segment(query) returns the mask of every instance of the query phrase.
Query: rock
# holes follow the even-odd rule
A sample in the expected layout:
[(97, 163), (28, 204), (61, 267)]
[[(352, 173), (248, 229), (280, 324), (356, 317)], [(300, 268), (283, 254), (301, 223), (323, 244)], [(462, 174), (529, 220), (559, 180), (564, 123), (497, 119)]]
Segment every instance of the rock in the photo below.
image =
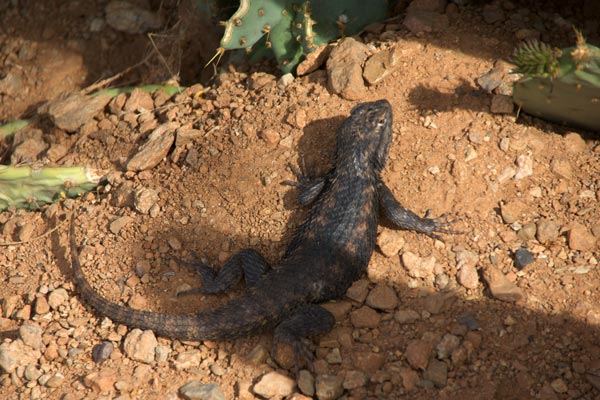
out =
[(448, 310), (454, 303), (457, 299), (458, 295), (454, 292), (450, 291), (451, 292), (445, 292), (435, 293), (428, 296), (424, 299), (423, 306), (429, 313), (435, 315)]
[(343, 380), (341, 377), (328, 375), (318, 375), (316, 381), (316, 395), (319, 400), (333, 400), (337, 399), (342, 395), (344, 390), (343, 385)]
[(364, 302), (369, 292), (368, 288), (369, 282), (365, 279), (360, 279), (354, 282), (351, 287), (347, 290), (346, 295), (348, 298), (359, 303)]
[(512, 200), (501, 204), (500, 210), (503, 221), (507, 224), (512, 224), (520, 220), (525, 211), (526, 207), (527, 207), (525, 203), (519, 200)]
[(492, 97), (490, 107), (490, 111), (495, 114), (512, 114), (514, 110), (514, 105), (512, 97), (507, 95), (501, 94), (494, 94)]
[(505, 17), (504, 12), (501, 7), (496, 4), (485, 4), (482, 11), (484, 21), (489, 24), (493, 24), (497, 22), (503, 21)]
[(381, 51), (369, 57), (365, 64), (363, 72), (363, 77), (370, 85), (374, 85), (380, 82), (392, 72), (398, 60), (398, 47), (393, 47), (395, 48)]
[(517, 235), (521, 240), (526, 241), (533, 240), (536, 236), (537, 231), (537, 227), (535, 223), (531, 222), (526, 224), (519, 230)]
[(515, 265), (515, 266), (518, 270), (522, 270), (526, 266), (530, 264), (534, 261), (534, 258), (532, 254), (527, 249), (523, 248), (520, 248), (516, 250), (514, 259)]
[(149, 136), (146, 142), (141, 146), (133, 157), (127, 162), (126, 169), (129, 171), (141, 171), (153, 168), (164, 158), (166, 157), (175, 139), (175, 135), (174, 132), (177, 126), (175, 123), (169, 122), (158, 126)]
[(7, 342), (0, 344), (0, 371), (3, 371), (7, 373), (11, 373), (19, 367), (37, 363), (37, 362), (41, 356), (41, 352), (26, 345), (24, 343), (21, 339), (17, 339), (9, 343)]
[(113, 234), (118, 235), (123, 228), (128, 225), (135, 220), (133, 218), (129, 216), (121, 216), (123, 217), (119, 217), (112, 221), (109, 225), (109, 229)]
[(416, 340), (411, 340), (408, 344), (404, 355), (409, 365), (415, 369), (426, 370), (432, 350), (432, 346), (430, 342), (423, 340), (418, 339)]
[(414, 278), (430, 278), (433, 274), (433, 270), (435, 266), (435, 257), (431, 256), (426, 258), (422, 258), (411, 252), (406, 251), (402, 254), (401, 258), (402, 262), (408, 273), (408, 275)]
[(54, 310), (59, 309), (57, 308), (66, 302), (68, 302), (69, 298), (67, 291), (63, 288), (59, 288), (51, 292), (50, 293), (48, 297), (48, 303), (50, 307)]
[(46, 314), (50, 311), (50, 307), (47, 300), (45, 296), (41, 295), (35, 299), (34, 311), (37, 315), (41, 315)]
[(566, 159), (558, 158), (554, 158), (550, 164), (550, 168), (553, 173), (558, 177), (564, 179), (571, 179), (573, 175), (572, 168), (570, 162)]
[(134, 191), (133, 182), (129, 181), (125, 181), (114, 191), (112, 199), (111, 204), (117, 207), (133, 207), (134, 197)]
[(476, 266), (479, 260), (478, 255), (473, 252), (461, 248), (456, 250), (456, 258), (458, 271), (457, 278), (458, 283), (464, 287), (470, 289), (476, 289), (479, 285), (479, 275)]
[(303, 394), (307, 396), (313, 397), (315, 393), (315, 382), (314, 378), (311, 373), (307, 370), (300, 370), (297, 380), (298, 387)]
[(555, 392), (558, 393), (565, 393), (568, 391), (568, 387), (564, 381), (560, 378), (557, 378), (550, 383), (550, 385)]
[(548, 219), (540, 219), (536, 225), (536, 237), (539, 242), (543, 244), (547, 244), (555, 242), (558, 238), (559, 232), (559, 228), (557, 224), (553, 221)]
[(278, 143), (280, 139), (280, 135), (278, 131), (274, 129), (268, 128), (263, 130), (260, 133), (260, 138), (262, 139), (269, 144), (273, 145)]
[(268, 350), (262, 344), (258, 344), (249, 352), (245, 359), (248, 364), (253, 365), (259, 365), (264, 363), (268, 357)]
[(90, 373), (84, 377), (83, 382), (86, 387), (91, 388), (98, 392), (103, 392), (114, 391), (114, 386), (117, 378), (116, 372), (111, 369), (105, 369), (99, 371)]
[(262, 376), (258, 382), (254, 387), (254, 392), (260, 396), (267, 398), (279, 397), (280, 398), (288, 396), (293, 393), (295, 386), (295, 381), (287, 376), (277, 372), (273, 371)]
[[(21, 297), (17, 295), (13, 295), (3, 298), (2, 303), (2, 308), (3, 314), (5, 318), (10, 318), (12, 315)], [(366, 298), (366, 293), (365, 296)]]
[(452, 334), (445, 334), (440, 341), (436, 347), (437, 354), (437, 358), (442, 360), (447, 359), (460, 344), (461, 339), (457, 336)]
[(190, 350), (179, 353), (173, 362), (175, 369), (180, 370), (187, 369), (199, 366), (202, 359), (202, 355), (200, 351), (196, 350)]
[(489, 267), (483, 271), (483, 276), (489, 287), (492, 296), (500, 300), (510, 302), (515, 302), (521, 300), (523, 296), (522, 290), (512, 282), (500, 271), (493, 267)]
[(146, 91), (142, 90), (138, 88), (136, 88), (130, 93), (129, 97), (125, 103), (123, 108), (125, 112), (140, 112), (154, 109), (154, 102), (151, 95)]
[(155, 350), (158, 344), (157, 340), (153, 332), (150, 330), (143, 331), (139, 329), (133, 329), (126, 337), (124, 343), (123, 348), (126, 355), (130, 358), (134, 360), (146, 363), (154, 362)]
[(31, 163), (40, 159), (45, 151), (49, 148), (41, 136), (38, 138), (28, 138), (17, 144), (13, 143), (13, 150), (11, 156), (11, 164), (15, 165), (25, 163)]
[(351, 370), (347, 372), (343, 382), (343, 388), (349, 390), (355, 389), (363, 386), (367, 383), (367, 378), (364, 372)]
[(50, 388), (57, 388), (61, 386), (65, 379), (64, 375), (59, 372), (56, 372), (51, 378), (46, 381), (45, 386), (49, 387)]
[(376, 311), (369, 307), (364, 306), (350, 313), (350, 320), (353, 326), (357, 328), (372, 328), (376, 327), (379, 323), (381, 317)]
[(564, 135), (564, 139), (565, 147), (568, 153), (581, 153), (587, 149), (587, 145), (585, 141), (579, 133), (574, 132), (570, 132)]
[(479, 86), (488, 93), (492, 93), (492, 91), (498, 87), (503, 81), (505, 74), (503, 70), (499, 68), (495, 67), (490, 70), (484, 74), (478, 77), (476, 81)]
[(92, 359), (97, 363), (101, 363), (106, 360), (109, 359), (114, 349), (113, 344), (109, 341), (105, 341), (100, 344), (95, 345), (92, 349)]
[(36, 350), (43, 350), (42, 335), (42, 328), (38, 325), (34, 323), (27, 322), (22, 325), (19, 329), (19, 336), (22, 340), (24, 344)]
[(432, 359), (427, 368), (423, 374), (423, 378), (432, 382), (436, 387), (440, 388), (446, 386), (447, 382), (448, 368), (445, 362), (434, 359)]
[(352, 353), (352, 360), (355, 367), (368, 374), (372, 374), (381, 369), (386, 360), (386, 355), (381, 353), (376, 353), (368, 351), (359, 352)]
[(570, 249), (580, 251), (587, 251), (596, 248), (596, 238), (590, 233), (586, 227), (580, 224), (574, 224), (569, 231), (568, 236), (568, 244)]
[(515, 176), (515, 180), (520, 180), (530, 176), (533, 174), (533, 167), (532, 169), (533, 162), (532, 158), (528, 155), (519, 155), (516, 160), (517, 168)]
[(112, 97), (108, 95), (87, 96), (79, 93), (74, 93), (64, 97), (59, 97), (47, 106), (47, 112), (54, 124), (59, 128), (69, 132), (74, 132), (86, 123), (94, 118), (94, 116), (104, 109)]
[(161, 24), (161, 20), (159, 16), (147, 10), (126, 1), (119, 1), (113, 0), (105, 6), (106, 23), (111, 27), (116, 30), (131, 34), (137, 34), (160, 28)]
[(405, 310), (400, 310), (395, 313), (394, 317), (395, 321), (396, 321), (401, 324), (412, 323), (420, 319), (420, 317), (419, 313), (413, 310), (407, 309)]
[(42, 374), (42, 370), (38, 368), (36, 364), (31, 364), (26, 367), (23, 375), (26, 380), (29, 381), (34, 381), (38, 379)]
[(393, 310), (398, 304), (398, 298), (395, 290), (392, 288), (384, 284), (377, 284), (370, 292), (366, 299), (366, 305), (375, 309), (380, 310)]
[(21, 320), (29, 320), (31, 315), (31, 305), (27, 304), (26, 304), (15, 314), (15, 318)]
[(282, 75), (277, 82), (277, 87), (280, 89), (284, 89), (291, 84), (294, 80), (295, 79), (293, 74), (291, 73), (287, 73), (283, 75)]
[(469, 313), (465, 313), (457, 318), (457, 322), (465, 326), (471, 331), (473, 331), (479, 329), (479, 323), (477, 319), (471, 314)]
[(437, 32), (441, 32), (447, 29), (449, 25), (449, 20), (446, 15), (431, 11), (414, 9), (406, 14), (403, 24), (408, 30), (415, 34)]
[(377, 236), (377, 244), (382, 253), (387, 257), (392, 257), (397, 256), (400, 251), (404, 246), (405, 242), (402, 236), (396, 231), (389, 229), (385, 229)]
[(158, 345), (155, 350), (155, 361), (159, 363), (163, 363), (167, 361), (169, 356), (171, 352), (171, 348), (169, 346), (163, 345)]
[(151, 208), (158, 202), (159, 198), (157, 190), (146, 188), (141, 188), (136, 190), (134, 196), (134, 206), (136, 210), (142, 214), (148, 214)]
[(275, 81), (275, 76), (271, 74), (263, 72), (253, 72), (248, 79), (248, 87), (250, 90), (257, 91), (264, 88), (272, 85)]
[(321, 304), (321, 306), (328, 310), (334, 316), (337, 321), (342, 321), (350, 311), (352, 309), (352, 305), (349, 301), (341, 300), (336, 301), (329, 301), (331, 302)]
[(176, 147), (184, 147), (189, 144), (194, 142), (194, 140), (202, 137), (203, 133), (202, 131), (195, 129), (184, 129), (180, 128), (176, 130), (176, 134), (175, 143)]
[(307, 54), (305, 59), (300, 63), (298, 65), (296, 70), (297, 76), (301, 76), (306, 75), (315, 71), (322, 66), (329, 56), (334, 46), (332, 45), (325, 44), (320, 46), (310, 53)]
[(301, 108), (300, 108), (289, 114), (286, 120), (287, 123), (294, 127), (298, 129), (303, 129), (307, 124), (307, 114), (305, 109)]
[(418, 373), (412, 369), (408, 368), (401, 368), (399, 373), (402, 378), (402, 381), (404, 389), (409, 392), (415, 390), (420, 379)]
[(352, 38), (348, 37), (340, 42), (331, 52), (329, 59), (327, 61), (327, 69), (329, 85), (332, 92), (338, 94), (348, 100), (360, 100), (366, 93), (366, 89), (363, 81), (362, 72), (362, 65), (367, 57), (368, 47)]
[(186, 399), (191, 400), (225, 400), (225, 396), (217, 383), (204, 384), (198, 380), (193, 380), (180, 387), (178, 391), (181, 396)]

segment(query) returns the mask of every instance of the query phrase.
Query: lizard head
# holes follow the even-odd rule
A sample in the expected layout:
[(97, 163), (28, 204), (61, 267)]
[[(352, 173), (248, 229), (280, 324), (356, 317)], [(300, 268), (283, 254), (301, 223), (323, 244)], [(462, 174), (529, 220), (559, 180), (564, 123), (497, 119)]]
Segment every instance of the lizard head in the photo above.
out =
[(378, 174), (385, 166), (392, 137), (392, 109), (390, 104), (386, 99), (360, 104), (353, 108), (349, 116), (338, 133), (336, 147), (336, 155), (340, 156), (342, 152), (348, 152), (348, 149), (353, 149), (352, 156), (352, 161), (358, 168), (367, 172), (371, 166)]

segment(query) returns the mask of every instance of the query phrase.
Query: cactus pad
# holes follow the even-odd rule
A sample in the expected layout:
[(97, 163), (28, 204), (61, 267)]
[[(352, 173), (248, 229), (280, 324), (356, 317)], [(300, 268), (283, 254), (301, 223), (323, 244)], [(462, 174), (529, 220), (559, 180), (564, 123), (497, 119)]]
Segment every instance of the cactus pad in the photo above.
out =
[(513, 98), (516, 104), (525, 111), (537, 117), (586, 129), (600, 130), (600, 49), (587, 43), (577, 31), (577, 46), (555, 51), (546, 45), (533, 42), (527, 43), (518, 48), (512, 58), (517, 67), (516, 72), (523, 73), (524, 77), (515, 83), (513, 90)]

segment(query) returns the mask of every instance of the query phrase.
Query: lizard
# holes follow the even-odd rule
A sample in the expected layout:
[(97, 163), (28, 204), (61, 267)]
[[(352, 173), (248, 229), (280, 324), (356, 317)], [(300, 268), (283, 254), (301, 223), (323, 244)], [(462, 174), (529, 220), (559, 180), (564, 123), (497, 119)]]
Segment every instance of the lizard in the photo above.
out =
[(217, 273), (208, 263), (193, 263), (203, 282), (202, 287), (178, 293), (181, 295), (195, 293), (223, 293), (231, 289), (244, 279), (247, 285), (242, 293), (218, 308), (191, 314), (163, 313), (133, 309), (105, 299), (93, 289), (83, 274), (74, 233), (74, 217), (68, 234), (74, 281), (82, 298), (100, 314), (127, 326), (152, 331), (160, 336), (184, 340), (227, 340), (273, 330), (273, 349), (281, 342), (292, 346), (296, 371), (300, 356), (310, 364), (313, 355), (306, 346), (305, 339), (328, 332), (335, 324), (334, 316), (319, 303), (342, 297), (348, 288), (365, 272), (375, 247), (378, 222), (384, 216), (395, 228), (416, 231), (439, 240), (439, 233), (453, 234), (458, 232), (448, 228), (456, 221), (449, 221), (444, 214), (438, 218), (420, 217), (400, 204), (382, 179), (381, 174), (386, 164), (392, 137), (392, 106), (386, 99), (356, 105), (336, 133), (333, 165), (323, 176), (310, 176), (305, 172), (292, 169), (298, 180), (288, 183), (298, 187), (298, 200), (301, 205), (310, 206), (307, 216), (297, 229), (281, 260), (272, 268), (256, 250), (246, 248), (232, 256)]

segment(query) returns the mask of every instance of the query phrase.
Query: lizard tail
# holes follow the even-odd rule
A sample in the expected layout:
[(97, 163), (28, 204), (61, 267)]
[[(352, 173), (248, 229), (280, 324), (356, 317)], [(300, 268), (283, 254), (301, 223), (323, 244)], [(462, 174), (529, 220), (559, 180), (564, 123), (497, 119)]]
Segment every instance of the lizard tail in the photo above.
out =
[(222, 319), (224, 313), (222, 309), (204, 312), (194, 315), (162, 313), (132, 309), (107, 300), (102, 297), (93, 289), (84, 275), (82, 270), (74, 234), (74, 217), (72, 217), (69, 234), (69, 242), (73, 272), (73, 278), (80, 293), (85, 302), (97, 310), (100, 314), (108, 317), (114, 322), (146, 330), (153, 330), (157, 335), (182, 340), (214, 340), (227, 339), (239, 336), (245, 332), (239, 326), (233, 327)]

